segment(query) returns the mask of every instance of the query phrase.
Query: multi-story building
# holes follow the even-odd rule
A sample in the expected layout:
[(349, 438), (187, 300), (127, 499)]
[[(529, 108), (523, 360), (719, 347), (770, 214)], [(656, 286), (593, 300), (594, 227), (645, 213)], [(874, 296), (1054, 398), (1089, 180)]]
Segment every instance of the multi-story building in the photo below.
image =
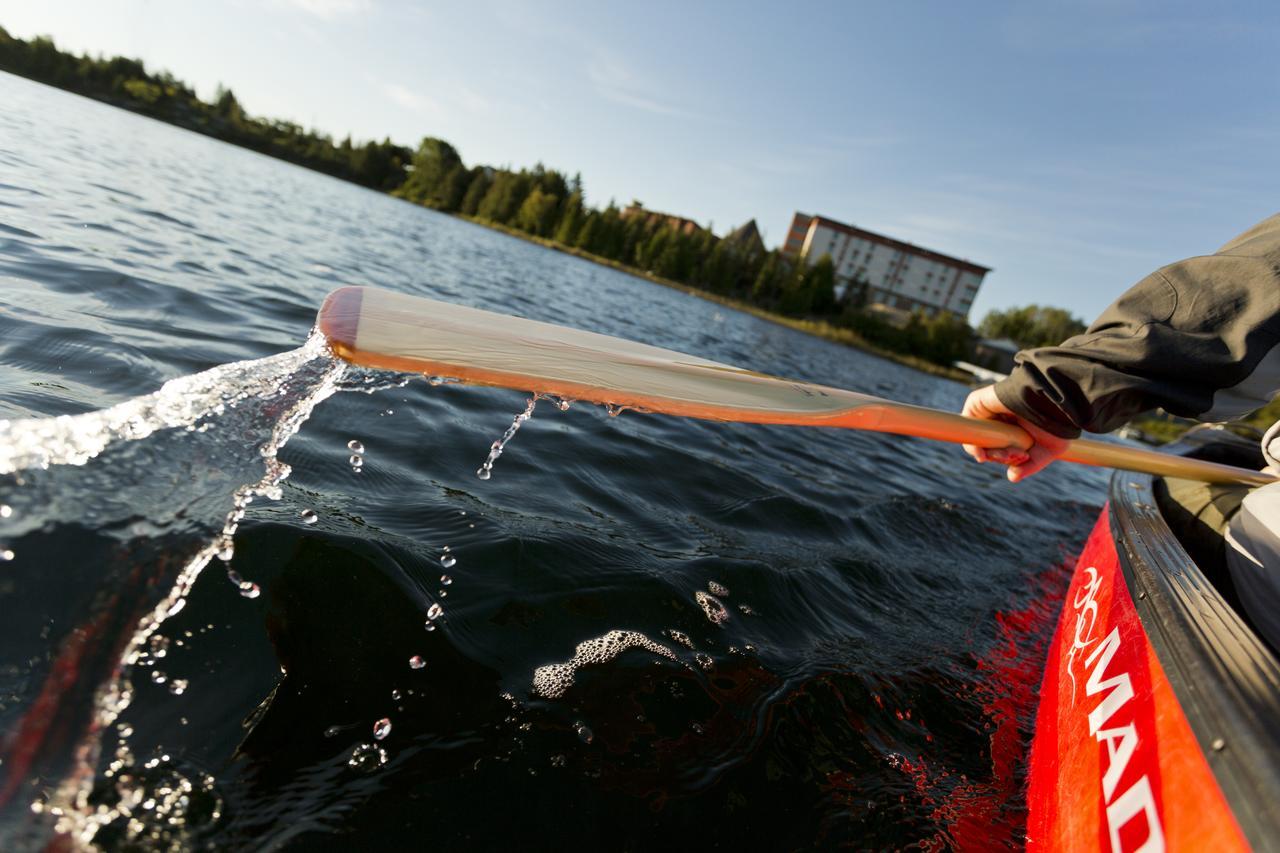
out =
[(983, 279), (990, 268), (822, 217), (796, 212), (781, 251), (811, 265), (827, 253), (834, 263), (838, 295), (857, 294), (869, 304), (880, 304), (906, 311), (922, 310), (931, 317), (945, 311), (966, 319)]

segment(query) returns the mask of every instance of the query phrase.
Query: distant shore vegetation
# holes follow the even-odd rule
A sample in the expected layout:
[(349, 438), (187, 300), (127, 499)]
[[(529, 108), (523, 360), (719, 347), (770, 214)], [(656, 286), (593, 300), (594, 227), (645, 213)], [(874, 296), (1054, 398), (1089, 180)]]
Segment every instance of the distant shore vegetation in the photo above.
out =
[[(231, 91), (220, 86), (211, 102), (200, 99), (191, 87), (166, 72), (151, 72), (137, 59), (82, 56), (60, 50), (49, 37), (19, 40), (0, 27), (0, 69), (81, 94), (444, 212), (460, 216), (665, 283), (672, 283), (819, 335), (870, 350), (934, 372), (960, 377), (951, 367), (954, 361), (972, 357), (975, 332), (963, 319), (944, 312), (930, 318), (919, 312), (900, 317), (887, 316), (863, 305), (864, 286), (837, 288), (833, 260), (825, 254), (810, 265), (764, 246), (753, 220), (721, 237), (689, 219), (648, 210), (636, 201), (624, 208), (612, 202), (600, 209), (587, 204), (582, 178), (539, 165), (528, 170), (464, 164), (460, 153), (446, 141), (428, 136), (414, 150), (387, 140), (356, 143), (285, 121), (249, 116)], [(1024, 334), (1028, 326), (1064, 328), (1060, 310), (1030, 307), (1040, 313), (986, 326)]]

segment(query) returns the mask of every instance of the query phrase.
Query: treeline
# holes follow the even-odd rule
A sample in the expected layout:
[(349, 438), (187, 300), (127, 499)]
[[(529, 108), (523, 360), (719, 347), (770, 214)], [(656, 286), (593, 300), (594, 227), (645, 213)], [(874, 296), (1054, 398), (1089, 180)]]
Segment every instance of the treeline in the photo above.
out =
[(358, 144), (289, 122), (249, 116), (231, 91), (220, 86), (212, 102), (202, 101), (190, 87), (167, 72), (151, 72), (137, 59), (79, 56), (59, 50), (50, 38), (16, 39), (0, 27), (0, 69), (87, 96), (440, 210), (518, 231), (560, 246), (786, 316), (815, 320), (852, 331), (874, 345), (946, 365), (970, 355), (974, 332), (962, 319), (941, 311), (935, 318), (916, 311), (904, 321), (888, 322), (883, 314), (865, 311), (865, 282), (837, 289), (833, 260), (825, 255), (811, 264), (799, 263), (777, 250), (766, 250), (753, 220), (723, 237), (686, 219), (647, 210), (637, 202), (623, 209), (612, 202), (602, 209), (587, 205), (581, 177), (542, 167), (517, 170), (465, 165), (456, 149), (444, 140), (426, 137), (415, 151), (387, 140)]
[(638, 201), (623, 209), (611, 202), (601, 210), (586, 205), (581, 175), (570, 176), (542, 165), (517, 171), (480, 165), (468, 168), (455, 148), (443, 139), (425, 138), (414, 155), (409, 176), (394, 194), (436, 209), (515, 229), (554, 243), (718, 295), (734, 298), (786, 316), (820, 319), (837, 326), (850, 328), (873, 344), (947, 365), (969, 354), (973, 332), (963, 320), (946, 314), (931, 318), (916, 312), (900, 327), (863, 311), (866, 287), (850, 286), (837, 293), (834, 264), (825, 254), (811, 265), (797, 263), (777, 250), (765, 250), (753, 220), (722, 237), (690, 221), (645, 209)]
[(28, 41), (15, 38), (0, 26), (0, 69), (119, 106), (198, 132), (375, 189), (389, 191), (403, 184), (412, 150), (387, 140), (354, 144), (349, 137), (339, 142), (315, 130), (305, 130), (293, 122), (250, 117), (229, 89), (220, 88), (213, 102), (202, 101), (190, 87), (167, 72), (149, 72), (141, 61), (120, 57), (96, 58), (60, 51), (48, 37), (37, 37)]

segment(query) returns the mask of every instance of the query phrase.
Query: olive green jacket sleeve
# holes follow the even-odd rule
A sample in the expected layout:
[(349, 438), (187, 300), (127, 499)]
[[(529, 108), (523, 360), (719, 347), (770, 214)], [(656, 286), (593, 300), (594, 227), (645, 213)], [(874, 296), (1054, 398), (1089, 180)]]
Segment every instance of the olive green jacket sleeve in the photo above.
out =
[(1275, 214), (1210, 255), (1192, 258), (1160, 269), (1146, 277), (1105, 310), (1087, 331), (1057, 346), (1021, 351), (1010, 376), (995, 385), (997, 397), (1016, 414), (1056, 435), (1074, 439), (1081, 431), (1106, 432), (1118, 427), (1138, 413), (1160, 407), (1175, 415), (1210, 421), (1237, 418), (1266, 403), (1280, 387), (1280, 216)]

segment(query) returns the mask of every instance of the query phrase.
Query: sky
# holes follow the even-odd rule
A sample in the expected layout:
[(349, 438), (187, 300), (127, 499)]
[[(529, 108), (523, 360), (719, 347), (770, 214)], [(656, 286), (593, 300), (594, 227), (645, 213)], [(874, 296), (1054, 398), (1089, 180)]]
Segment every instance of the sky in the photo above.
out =
[(546, 166), (582, 175), (590, 204), (641, 200), (646, 207), (688, 216), (722, 233), (754, 217), (771, 248), (781, 242), (795, 210), (819, 214), (992, 267), (970, 316), (1029, 302), (1062, 306), (1089, 321), (1135, 281), (1168, 262), (1211, 251), (1280, 206), (1280, 5), (1164, 2), (731, 2), (409, 2), (405, 0), (0, 0), (0, 24), (16, 36), (51, 35), (64, 50), (142, 58), (152, 69), (167, 69), (208, 98), (219, 84), (228, 85), (251, 114), (286, 119), (342, 137), (383, 138), (414, 146), (426, 134), (451, 141), (468, 165)]

